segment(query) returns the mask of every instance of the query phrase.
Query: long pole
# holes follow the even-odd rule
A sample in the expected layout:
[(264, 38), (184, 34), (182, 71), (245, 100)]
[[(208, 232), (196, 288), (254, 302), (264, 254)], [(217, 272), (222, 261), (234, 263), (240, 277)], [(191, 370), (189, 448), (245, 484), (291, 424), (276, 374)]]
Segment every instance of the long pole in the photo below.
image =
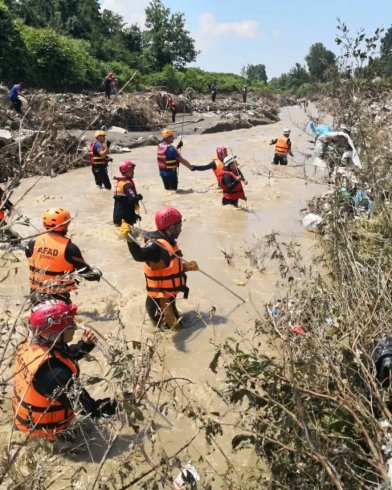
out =
[[(240, 300), (240, 301), (244, 303), (247, 301), (233, 291), (224, 284), (206, 272), (199, 268), (198, 271), (225, 289)], [(186, 264), (189, 262), (182, 257), (174, 253), (171, 254)], [(135, 243), (140, 246), (138, 242), (131, 234), (132, 233), (128, 233), (128, 237)], [(166, 250), (167, 249), (158, 242), (159, 241), (153, 241), (164, 250)], [(139, 231), (143, 232), (143, 229)]]

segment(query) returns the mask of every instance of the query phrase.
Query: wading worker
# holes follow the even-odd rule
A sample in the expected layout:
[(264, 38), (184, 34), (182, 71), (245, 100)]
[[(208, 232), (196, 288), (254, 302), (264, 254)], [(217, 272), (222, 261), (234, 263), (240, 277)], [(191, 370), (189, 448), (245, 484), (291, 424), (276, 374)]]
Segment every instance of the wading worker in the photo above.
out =
[(89, 149), (89, 153), (92, 170), (97, 188), (100, 189), (103, 187), (109, 191), (111, 188), (111, 183), (108, 174), (108, 162), (112, 160), (108, 156), (111, 143), (109, 140), (105, 145), (105, 140), (107, 132), (103, 130), (99, 130), (95, 132), (95, 142), (91, 143)]
[(273, 161), (272, 163), (275, 165), (287, 165), (287, 155), (294, 156), (291, 150), (291, 143), (290, 136), (291, 130), (287, 128), (283, 132), (283, 136), (271, 140), (269, 144), (271, 145), (275, 144), (275, 151)]
[(135, 164), (130, 161), (125, 161), (118, 167), (123, 177), (115, 177), (116, 181), (116, 185), (114, 195), (114, 202), (113, 221), (116, 226), (120, 226), (122, 221), (122, 220), (131, 225), (132, 225), (142, 218), (135, 212), (139, 210), (139, 203), (143, 198), (142, 194), (138, 194), (133, 180)]
[(224, 168), (222, 172), (221, 185), (223, 192), (222, 205), (232, 205), (238, 208), (238, 200), (241, 199), (246, 200), (245, 194), (243, 189), (242, 182), (247, 186), (247, 182), (238, 167), (234, 156), (227, 156), (224, 160)]
[(196, 262), (192, 261), (186, 263), (181, 259), (182, 255), (176, 241), (181, 232), (182, 222), (182, 216), (176, 208), (168, 207), (161, 209), (156, 213), (155, 220), (157, 231), (149, 233), (146, 237), (147, 241), (145, 246), (141, 247), (129, 238), (128, 233), (132, 233), (130, 226), (125, 223), (121, 226), (122, 235), (127, 238), (129, 250), (134, 259), (139, 262), (145, 262), (144, 270), (146, 281), (147, 296), (146, 301), (146, 310), (153, 323), (158, 327), (163, 326), (176, 331), (183, 326), (176, 305), (176, 298), (179, 293), (183, 293), (185, 300), (188, 296), (189, 291), (186, 285), (186, 272), (199, 270)]
[(190, 164), (187, 160), (182, 157), (178, 151), (183, 145), (181, 140), (176, 147), (172, 144), (175, 138), (172, 129), (164, 129), (161, 133), (162, 140), (157, 147), (157, 159), (159, 170), (159, 172), (166, 190), (177, 190), (178, 186), (178, 168), (180, 163), (190, 170), (194, 170), (194, 166)]
[(217, 179), (218, 186), (220, 186), (222, 176), (222, 172), (224, 168), (224, 160), (227, 156), (227, 148), (223, 146), (216, 147), (216, 156), (209, 164), (205, 165), (193, 166), (193, 171), (202, 171), (212, 169)]
[(74, 318), (78, 307), (73, 304), (67, 304), (59, 299), (38, 304), (32, 311), (29, 320), (29, 338), (18, 345), (15, 360), (14, 393), (12, 402), (15, 424), (18, 430), (37, 436), (54, 440), (57, 435), (69, 427), (75, 417), (75, 411), (81, 411), (86, 415), (97, 417), (113, 415), (116, 411), (117, 404), (109, 398), (94, 400), (79, 384), (79, 370), (78, 361), (93, 349), (97, 340), (95, 335), (89, 328), (83, 328), (82, 339), (74, 345), (67, 345), (72, 341), (76, 327)]
[(61, 299), (70, 304), (70, 292), (78, 287), (75, 272), (86, 280), (99, 281), (102, 275), (99, 269), (90, 267), (83, 258), (79, 249), (66, 235), (71, 218), (69, 211), (59, 208), (46, 210), (43, 216), (43, 225), (48, 231), (29, 241), (25, 250), (29, 264), (30, 298), (33, 305), (49, 299)]

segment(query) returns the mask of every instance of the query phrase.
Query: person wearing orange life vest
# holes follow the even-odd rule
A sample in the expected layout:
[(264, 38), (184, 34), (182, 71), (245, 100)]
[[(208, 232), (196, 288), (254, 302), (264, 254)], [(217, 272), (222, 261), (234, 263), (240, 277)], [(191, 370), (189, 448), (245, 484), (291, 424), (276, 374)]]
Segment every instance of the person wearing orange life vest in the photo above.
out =
[(129, 250), (132, 256), (136, 261), (145, 262), (144, 270), (146, 282), (147, 295), (146, 302), (146, 311), (156, 327), (165, 326), (173, 331), (181, 328), (182, 324), (179, 313), (176, 307), (176, 298), (179, 293), (183, 293), (185, 300), (188, 296), (189, 290), (186, 284), (187, 279), (186, 272), (198, 270), (198, 265), (195, 261), (185, 262), (181, 259), (182, 253), (177, 244), (176, 240), (181, 233), (182, 223), (182, 215), (176, 208), (166, 207), (161, 209), (156, 213), (155, 220), (157, 231), (146, 234), (147, 244), (142, 248), (128, 237), (132, 231), (131, 227), (125, 223), (121, 226), (121, 233), (127, 238)]
[(111, 185), (107, 170), (109, 161), (113, 161), (108, 157), (111, 143), (109, 140), (105, 145), (105, 140), (107, 132), (103, 130), (97, 130), (95, 133), (95, 142), (91, 143), (89, 147), (89, 153), (92, 170), (97, 188), (100, 189), (103, 187), (108, 190), (111, 190)]
[(75, 320), (78, 305), (66, 303), (60, 300), (53, 300), (38, 304), (32, 311), (29, 318), (29, 338), (19, 344), (15, 358), (14, 389), (12, 403), (15, 424), (18, 430), (39, 437), (55, 440), (57, 436), (67, 429), (75, 418), (75, 409), (93, 417), (111, 416), (116, 412), (117, 404), (108, 398), (95, 400), (79, 384), (79, 370), (78, 361), (93, 349), (97, 340), (95, 335), (89, 328), (84, 328), (80, 341), (72, 345), (67, 345), (72, 341), (76, 327)]
[(102, 276), (100, 269), (90, 267), (83, 258), (79, 249), (66, 235), (71, 218), (69, 211), (61, 208), (45, 210), (43, 217), (43, 225), (48, 231), (30, 240), (27, 245), (25, 253), (29, 263), (30, 298), (33, 305), (48, 299), (60, 299), (70, 304), (70, 293), (77, 288), (76, 273), (85, 279), (91, 281), (99, 281)]
[(164, 129), (161, 133), (161, 137), (162, 139), (157, 148), (157, 161), (160, 175), (166, 190), (177, 190), (178, 186), (178, 168), (180, 163), (190, 170), (194, 170), (194, 166), (189, 163), (178, 151), (183, 145), (182, 141), (179, 142), (176, 147), (172, 144), (175, 138), (173, 131), (170, 129)]
[(142, 194), (138, 194), (133, 180), (135, 164), (130, 161), (125, 161), (118, 167), (123, 177), (115, 177), (116, 181), (116, 185), (114, 193), (114, 200), (113, 223), (117, 226), (121, 225), (122, 220), (131, 225), (135, 224), (139, 220), (141, 220), (141, 216), (135, 212), (139, 210), (139, 203), (143, 198)]
[(218, 185), (220, 186), (222, 176), (222, 172), (224, 168), (224, 165), (223, 161), (226, 156), (227, 158), (227, 148), (224, 146), (218, 146), (216, 149), (216, 157), (210, 163), (206, 165), (202, 165), (194, 166), (193, 171), (203, 171), (212, 169), (217, 179)]
[(247, 182), (242, 173), (239, 169), (236, 160), (236, 156), (227, 156), (224, 160), (224, 168), (222, 172), (221, 185), (223, 192), (222, 205), (232, 205), (238, 208), (238, 202), (240, 198), (246, 201), (245, 193), (243, 189), (242, 182), (247, 186)]
[(291, 130), (287, 128), (283, 130), (283, 136), (271, 140), (270, 145), (276, 144), (274, 158), (272, 163), (275, 165), (287, 165), (287, 155), (294, 156), (291, 150), (291, 143), (290, 136)]

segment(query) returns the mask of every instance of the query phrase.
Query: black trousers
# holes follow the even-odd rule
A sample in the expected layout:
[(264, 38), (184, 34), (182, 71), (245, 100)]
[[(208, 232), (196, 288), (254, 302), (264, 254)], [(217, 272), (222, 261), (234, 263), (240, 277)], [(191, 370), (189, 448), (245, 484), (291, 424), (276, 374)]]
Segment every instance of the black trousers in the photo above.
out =
[(238, 207), (238, 199), (234, 199), (234, 200), (223, 197), (222, 200), (222, 205), (232, 205), (236, 207)]
[(178, 186), (178, 176), (177, 172), (173, 172), (173, 175), (167, 176), (161, 176), (162, 182), (163, 180), (164, 188), (167, 190), (177, 190)]
[(176, 118), (176, 110), (172, 111), (174, 110), (171, 111), (172, 118), (172, 122), (174, 123)]
[(16, 112), (21, 113), (21, 109), (22, 103), (20, 99), (18, 98), (19, 99), (15, 99), (11, 100), (11, 101)]
[(93, 173), (96, 185), (101, 187), (103, 185), (106, 189), (110, 190), (112, 188), (107, 169), (107, 165), (93, 165), (92, 168), (92, 173)]
[(287, 165), (287, 155), (283, 155), (277, 154), (275, 152), (273, 162), (274, 165)]
[[(145, 306), (146, 306), (146, 310), (150, 318), (154, 325), (158, 328), (164, 326), (167, 328), (176, 329), (181, 328), (180, 316), (176, 306), (176, 301), (174, 297), (169, 299), (157, 298), (155, 299), (147, 295)], [(163, 312), (162, 305), (164, 309)]]

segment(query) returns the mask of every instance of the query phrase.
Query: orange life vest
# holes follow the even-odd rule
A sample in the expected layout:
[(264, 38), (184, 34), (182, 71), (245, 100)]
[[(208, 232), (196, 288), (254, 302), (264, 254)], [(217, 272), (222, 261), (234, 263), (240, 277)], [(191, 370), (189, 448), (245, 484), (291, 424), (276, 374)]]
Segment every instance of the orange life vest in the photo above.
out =
[(133, 180), (127, 177), (115, 177), (116, 181), (116, 186), (114, 192), (114, 197), (126, 197), (125, 189), (124, 188), (126, 184), (130, 184), (133, 192), (135, 196), (137, 193), (136, 188), (134, 183)]
[(145, 275), (147, 292), (150, 297), (157, 298), (168, 298), (175, 297), (178, 293), (183, 292), (185, 297), (187, 297), (188, 289), (186, 286), (186, 276), (182, 260), (172, 254), (181, 255), (181, 251), (177, 245), (173, 246), (165, 239), (157, 239), (153, 241), (159, 242), (168, 252), (170, 255), (170, 263), (168, 266), (161, 269), (153, 269), (147, 261), (145, 264), (144, 271)]
[(219, 185), (222, 177), (222, 173), (224, 166), (223, 162), (219, 159), (218, 158), (214, 158), (214, 161), (216, 165), (216, 167), (213, 171), (216, 177)]
[(96, 142), (92, 143), (91, 143), (89, 147), (89, 151), (90, 161), (92, 165), (106, 165), (108, 162), (108, 157), (106, 156), (101, 156), (97, 153), (94, 153), (94, 145), (97, 143)]
[(237, 183), (235, 187), (230, 191), (227, 189), (222, 179), (224, 175), (230, 175), (233, 179), (237, 179), (238, 175), (232, 172), (225, 170), (224, 169), (221, 173), (221, 179), (220, 184), (223, 191), (224, 197), (231, 200), (244, 199), (245, 201), (245, 196), (241, 180), (237, 181)]
[(287, 155), (289, 150), (289, 143), (288, 145), (289, 138), (283, 136), (278, 138), (276, 144), (275, 149), (275, 153), (281, 155)]
[(43, 293), (54, 294), (68, 293), (76, 288), (74, 277), (66, 274), (75, 271), (74, 265), (65, 260), (65, 249), (70, 239), (62, 236), (54, 232), (49, 232), (37, 237), (32, 255), (29, 259), (29, 270), (30, 288)]
[(12, 402), (15, 426), (22, 432), (28, 432), (35, 436), (46, 437), (50, 439), (54, 439), (56, 434), (67, 428), (75, 417), (72, 408), (65, 407), (58, 401), (54, 398), (48, 398), (42, 395), (34, 388), (33, 381), (38, 369), (51, 357), (58, 359), (69, 368), (75, 377), (79, 377), (79, 369), (76, 363), (69, 358), (63, 357), (60, 353), (53, 349), (49, 351), (48, 347), (35, 344), (31, 344), (26, 340), (19, 345), (16, 355), (15, 363), (14, 392)]
[(157, 149), (157, 158), (158, 166), (160, 170), (172, 170), (176, 169), (179, 165), (176, 159), (172, 160), (168, 160), (166, 156), (166, 152), (168, 148), (173, 145), (169, 145), (162, 141), (158, 146)]

